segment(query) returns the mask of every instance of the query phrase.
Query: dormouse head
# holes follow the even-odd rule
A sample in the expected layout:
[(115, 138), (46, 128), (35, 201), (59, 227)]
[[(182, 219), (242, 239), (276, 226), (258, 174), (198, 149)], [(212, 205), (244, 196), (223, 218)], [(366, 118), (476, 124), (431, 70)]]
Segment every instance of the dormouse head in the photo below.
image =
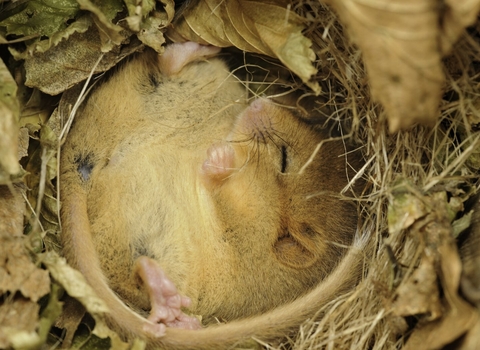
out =
[(342, 255), (355, 231), (357, 223), (357, 211), (350, 201), (340, 194), (354, 174), (353, 170), (359, 163), (359, 156), (349, 152), (342, 141), (330, 141), (327, 132), (301, 118), (295, 110), (280, 106), (268, 99), (256, 99), (238, 116), (233, 129), (226, 140), (211, 146), (207, 152), (207, 158), (202, 166), (202, 173), (216, 205), (216, 209), (227, 230), (233, 232), (229, 237), (233, 244), (247, 244), (250, 234), (267, 244), (270, 252), (282, 265), (294, 268), (307, 268), (321, 260), (337, 261), (331, 257)]

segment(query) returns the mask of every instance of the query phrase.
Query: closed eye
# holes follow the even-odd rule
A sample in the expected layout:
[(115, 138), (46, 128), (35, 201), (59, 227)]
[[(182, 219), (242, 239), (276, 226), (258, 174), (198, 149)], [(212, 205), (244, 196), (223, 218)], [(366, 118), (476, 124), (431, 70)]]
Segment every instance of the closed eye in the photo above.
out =
[(282, 145), (281, 148), (281, 157), (282, 155), (281, 162), (281, 173), (285, 173), (287, 166), (287, 150), (285, 145)]

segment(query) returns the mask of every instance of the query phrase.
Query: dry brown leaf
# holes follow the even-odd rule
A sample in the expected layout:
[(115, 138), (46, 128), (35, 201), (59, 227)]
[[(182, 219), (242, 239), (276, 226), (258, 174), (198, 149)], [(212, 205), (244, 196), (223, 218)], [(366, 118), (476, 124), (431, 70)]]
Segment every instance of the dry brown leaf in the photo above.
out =
[(165, 27), (168, 23), (165, 18), (149, 17), (145, 21), (142, 25), (141, 31), (137, 35), (138, 39), (144, 44), (149, 47), (153, 48), (157, 53), (163, 53), (164, 49), (162, 45), (166, 42), (163, 33), (159, 30)]
[(464, 334), (474, 327), (478, 318), (478, 312), (458, 295), (458, 291), (461, 272), (461, 263), (448, 218), (446, 197), (444, 193), (437, 193), (431, 197), (430, 207), (433, 208), (430, 219), (422, 229), (417, 233), (425, 238), (426, 243), (425, 254), (434, 257), (437, 262), (437, 272), (443, 288), (444, 296), (442, 300), (444, 312), (442, 317), (434, 321), (422, 320), (413, 331), (404, 348), (405, 350), (416, 349), (438, 349), (450, 343)]
[(25, 202), (20, 190), (16, 187), (0, 186), (0, 237), (21, 237), (23, 232), (23, 225), (24, 227), (23, 219), (25, 211)]
[[(219, 23), (222, 19), (214, 13), (210, 13), (210, 9), (206, 1), (199, 1), (194, 8), (188, 8), (183, 13), (181, 17), (177, 20), (172, 28), (174, 28), (169, 35), (170, 37), (183, 38), (180, 40), (188, 40), (197, 42), (204, 45), (212, 45), (220, 47), (225, 47), (230, 46), (229, 42), (222, 41), (221, 37), (227, 36), (220, 33), (218, 38), (215, 33), (219, 27), (221, 32), (223, 29), (223, 24)], [(219, 7), (215, 13), (219, 14)]]
[(18, 159), (20, 159), (27, 156), (28, 154), (29, 136), (29, 132), (28, 128), (24, 127), (20, 128), (19, 132), (18, 143), (19, 147), (18, 148)]
[(75, 298), (81, 302), (89, 312), (93, 314), (93, 315), (108, 312), (108, 308), (102, 299), (98, 297), (80, 272), (74, 269), (67, 264), (65, 259), (60, 257), (55, 252), (48, 252), (42, 255), (42, 261), (47, 267), (53, 277), (58, 283), (62, 285), (70, 296)]
[[(230, 1), (225, 3), (228, 17), (228, 21), (226, 21), (225, 29), (225, 33), (227, 37), (235, 47), (248, 52), (255, 52), (260, 53), (264, 45), (263, 44), (252, 20), (247, 16), (245, 16), (238, 1)], [(266, 54), (270, 56), (274, 56), (273, 52), (266, 52)]]
[(460, 341), (456, 350), (463, 350), (480, 349), (480, 317), (478, 317), (476, 322), (474, 326), (470, 329), (463, 339)]
[(0, 293), (4, 293), (8, 292), (14, 294), (19, 291), (26, 298), (30, 298), (34, 303), (50, 291), (50, 280), (47, 271), (39, 268), (32, 263), (28, 253), (24, 245), (25, 239), (23, 235), (23, 219), (25, 208), (23, 197), (19, 191), (13, 188), (14, 192), (12, 195), (11, 189), (5, 186), (0, 186), (0, 193), (0, 237)]
[(465, 232), (467, 235), (463, 240), (460, 249), (460, 253), (463, 265), (462, 269), (461, 286), (462, 292), (466, 299), (475, 305), (480, 309), (480, 208), (480, 198), (478, 195), (475, 199), (473, 212), (470, 212), (471, 224), (469, 231)]
[(37, 267), (31, 262), (27, 251), (24, 246), (24, 242), (23, 237), (8, 237), (1, 235), (0, 240), (2, 243), (0, 247), (0, 293), (8, 292), (12, 293), (21, 292), (24, 297), (29, 298), (35, 302), (41, 297), (47, 294), (50, 290), (50, 281), (48, 272)]
[(388, 215), (388, 228), (390, 235), (394, 235), (405, 229), (409, 228), (415, 221), (427, 214), (424, 201), (419, 194), (409, 192), (412, 187), (407, 181), (396, 186), (392, 194), (388, 208), (387, 217)]
[(266, 2), (262, 1), (233, 0), (227, 2), (219, 0), (202, 0), (183, 14), (173, 27), (175, 31), (168, 34), (172, 39), (180, 36), (187, 40), (195, 41), (220, 47), (234, 46), (245, 51), (264, 54), (278, 59), (316, 93), (321, 92), (318, 83), (310, 80), (316, 71), (312, 63), (316, 58), (311, 46), (311, 41), (301, 34), (304, 28), (304, 20), (290, 10), (283, 0)]
[(444, 79), (441, 60), (443, 55), (447, 54), (466, 27), (474, 23), (480, 10), (480, 0), (447, 0), (440, 6), (438, 0), (410, 0), (406, 1), (376, 0), (357, 1), (327, 0), (338, 13), (342, 21), (349, 29), (350, 35), (362, 51), (365, 64), (369, 75), (373, 97), (382, 103), (387, 113), (390, 128), (392, 132), (409, 127), (417, 122), (432, 125), (437, 120)]
[(167, 16), (167, 20), (169, 24), (173, 19), (175, 14), (175, 1), (173, 0), (159, 0), (163, 5), (164, 6), (164, 10)]
[[(58, 45), (45, 53), (36, 55), (25, 60), (26, 78), (25, 86), (35, 87), (48, 94), (55, 95), (62, 92), (88, 77), (100, 56), (101, 42), (96, 30), (91, 28), (85, 34), (74, 33), (68, 41), (63, 41)], [(112, 67), (127, 55), (139, 49), (141, 45), (137, 42), (124, 46), (121, 48), (117, 47), (110, 52), (104, 55), (102, 60), (97, 67), (94, 73), (106, 71)]]
[(148, 16), (149, 12), (153, 11), (155, 7), (155, 2), (150, 0), (151, 1), (143, 1), (139, 2), (135, 0), (125, 0), (124, 2), (126, 6), (128, 11), (128, 15), (125, 19), (130, 29), (135, 32), (140, 32), (140, 26), (144, 18)]
[(32, 337), (36, 336), (35, 330), (38, 323), (39, 305), (31, 300), (24, 298), (15, 298), (15, 299), (7, 301), (0, 305), (0, 348), (5, 349), (12, 345), (12, 341), (15, 342), (15, 338), (28, 336)]
[(19, 106), (16, 98), (17, 86), (9, 71), (2, 60), (0, 58), (0, 136), (0, 183), (5, 183), (9, 182), (10, 176), (20, 172), (20, 167), (17, 160), (18, 150), (18, 126)]
[(198, 2), (196, 6), (192, 10), (185, 14), (185, 21), (196, 34), (204, 40), (212, 45), (220, 47), (227, 47), (231, 45), (225, 33), (224, 26), (224, 22), (222, 14), (225, 12), (221, 2), (214, 0), (204, 0)]
[(443, 3), (442, 16), (443, 14), (440, 41), (442, 52), (444, 54), (448, 53), (466, 27), (471, 25), (475, 22), (480, 11), (480, 0), (445, 0)]
[(39, 306), (36, 302), (50, 291), (50, 279), (47, 271), (41, 269), (33, 264), (25, 247), (26, 236), (23, 236), (23, 223), (25, 208), (25, 202), (20, 190), (15, 187), (0, 186), (0, 295), (8, 293), (8, 297), (4, 295), (3, 302), (0, 306), (0, 348), (6, 348), (10, 345), (20, 341), (28, 343), (36, 341), (38, 337), (34, 331), (38, 325)]
[(67, 296), (64, 302), (62, 313), (55, 323), (55, 326), (62, 329), (65, 329), (65, 336), (62, 342), (62, 347), (67, 349), (71, 348), (73, 337), (85, 314), (85, 309), (80, 302), (73, 298)]
[(129, 16), (125, 19), (130, 29), (135, 32), (139, 40), (147, 46), (152, 48), (159, 53), (163, 53), (163, 44), (166, 42), (163, 34), (163, 29), (167, 27), (174, 18), (175, 10), (173, 0), (164, 0), (160, 2), (163, 4), (163, 11), (155, 10), (156, 2), (151, 0), (138, 2), (134, 0), (127, 0), (125, 3), (129, 12)]
[(427, 314), (427, 320), (434, 320), (442, 316), (442, 307), (440, 301), (437, 279), (434, 263), (434, 257), (431, 255), (424, 254), (419, 266), (407, 280), (399, 286), (396, 292), (396, 298), (392, 306), (393, 313), (398, 316), (406, 316), (423, 314)]
[(107, 326), (103, 315), (109, 311), (107, 306), (103, 300), (96, 295), (94, 291), (86, 281), (82, 274), (68, 265), (65, 259), (60, 257), (52, 251), (42, 254), (42, 261), (47, 267), (54, 279), (61, 284), (70, 296), (80, 301), (87, 311), (91, 314), (95, 321), (95, 328), (92, 333), (101, 338), (109, 337), (112, 342), (112, 349), (128, 349), (128, 344), (123, 342), (118, 335)]
[[(99, 29), (98, 31), (101, 41), (101, 52), (109, 52), (116, 46), (120, 45), (128, 37), (123, 33), (124, 29), (117, 25), (113, 24), (104, 12), (105, 9), (100, 8), (100, 7), (88, 0), (77, 0), (78, 3), (81, 9), (91, 12), (94, 21)], [(98, 3), (105, 7), (109, 7), (107, 12), (112, 16), (117, 12), (121, 11), (121, 6), (113, 6), (117, 3), (113, 2)]]
[(431, 124), (435, 122), (439, 114), (438, 109), (444, 80), (439, 43), (440, 34), (438, 29), (439, 17), (438, 0), (368, 0), (364, 1), (344, 0), (328, 0), (339, 15), (341, 20), (348, 28), (352, 38), (362, 51), (364, 61), (370, 79), (372, 96), (382, 103), (387, 113), (390, 131), (394, 132), (402, 128), (406, 128), (417, 122)]

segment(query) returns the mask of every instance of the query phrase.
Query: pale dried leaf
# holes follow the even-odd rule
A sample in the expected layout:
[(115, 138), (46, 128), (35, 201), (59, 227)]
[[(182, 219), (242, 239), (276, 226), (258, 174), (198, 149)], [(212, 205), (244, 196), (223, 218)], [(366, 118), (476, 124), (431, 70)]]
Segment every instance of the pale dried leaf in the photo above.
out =
[(438, 1), (434, 0), (380, 0), (376, 1), (330, 0), (331, 4), (349, 30), (350, 35), (362, 51), (363, 59), (369, 75), (372, 96), (383, 104), (386, 110), (391, 133), (416, 123), (433, 124), (439, 115), (439, 106), (444, 80), (441, 58), (441, 52), (438, 45), (440, 35), (438, 23), (440, 23)]
[(475, 324), (467, 333), (463, 338), (458, 346), (459, 347), (455, 350), (463, 350), (480, 349), (480, 317), (479, 318), (478, 316)]
[(441, 317), (442, 313), (442, 306), (441, 306), (436, 274), (433, 256), (424, 254), (419, 266), (410, 277), (399, 286), (395, 294), (396, 296), (392, 306), (392, 310), (395, 315), (402, 316), (406, 316), (424, 314), (428, 315), (428, 320), (433, 320)]
[(39, 307), (35, 309), (35, 315), (29, 315), (35, 323), (35, 327), (33, 329), (19, 323), (21, 327), (16, 326), (9, 329), (7, 326), (6, 330), (8, 339), (15, 349), (39, 349), (46, 341), (51, 328), (56, 318), (59, 316), (62, 309), (62, 303), (58, 301), (58, 291), (59, 287), (57, 285), (53, 285), (52, 291), (47, 305), (42, 311), (40, 320), (37, 321), (38, 317), (38, 311)]
[(245, 51), (263, 54), (279, 59), (285, 66), (300, 77), (302, 81), (306, 84), (316, 93), (321, 92), (318, 83), (310, 80), (316, 71), (312, 63), (315, 59), (315, 55), (311, 47), (311, 41), (302, 34), (304, 27), (303, 19), (290, 10), (284, 1), (273, 1), (269, 2), (257, 1), (235, 0), (226, 2), (219, 0), (202, 0), (189, 10), (188, 9), (174, 25), (175, 32), (168, 35), (176, 39), (179, 35), (185, 39), (221, 47), (234, 46)]
[(214, 6), (217, 5), (222, 5), (218, 1), (212, 4), (214, 0), (209, 2), (217, 11), (212, 12), (207, 0), (203, 0), (198, 2), (196, 6), (191, 8), (192, 9), (184, 14), (184, 21), (188, 26), (202, 41), (214, 46), (223, 47), (227, 47), (231, 45), (227, 38), (223, 27), (223, 23), (220, 12), (223, 6)]
[(470, 211), (470, 212), (464, 215), (460, 218), (459, 219), (452, 222), (452, 226), (453, 232), (454, 237), (458, 237), (459, 234), (464, 231), (469, 227), (471, 223), (472, 211)]
[(315, 55), (310, 48), (311, 44), (311, 41), (301, 34), (301, 30), (292, 31), (288, 30), (284, 33), (280, 34), (270, 28), (257, 24), (256, 25), (262, 39), (271, 50), (274, 51), (276, 57), (287, 67), (294, 73), (300, 77), (316, 94), (320, 93), (320, 88), (317, 82), (312, 82), (308, 80), (316, 73), (316, 69), (310, 63), (315, 60)]
[(95, 327), (92, 333), (101, 338), (110, 338), (112, 343), (112, 349), (116, 349), (125, 350), (129, 348), (129, 344), (122, 341), (118, 334), (111, 330), (105, 322), (104, 315), (109, 311), (107, 306), (103, 300), (99, 298), (80, 272), (74, 269), (67, 264), (65, 259), (51, 251), (41, 255), (42, 261), (47, 267), (52, 276), (58, 283), (62, 285), (70, 297), (74, 298), (80, 302), (95, 320)]
[(25, 203), (21, 191), (17, 187), (0, 186), (0, 230), (1, 234), (0, 237), (21, 237), (23, 232), (23, 219), (25, 212)]
[(129, 16), (125, 18), (129, 27), (132, 31), (136, 32), (140, 31), (140, 25), (144, 18), (147, 17), (148, 13), (152, 11), (155, 7), (155, 0), (148, 0), (139, 2), (136, 0), (124, 0), (125, 5), (126, 5)]
[(469, 304), (458, 295), (459, 285), (462, 267), (448, 218), (446, 197), (444, 193), (436, 193), (431, 196), (430, 208), (432, 208), (431, 219), (425, 227), (418, 234), (424, 236), (427, 243), (425, 253), (435, 258), (440, 267), (438, 274), (443, 288), (444, 296), (442, 300), (444, 312), (442, 317), (431, 322), (420, 323), (413, 331), (404, 349), (438, 349), (450, 343), (464, 334), (476, 324), (478, 317), (478, 312)]
[(7, 332), (9, 340), (13, 349), (23, 350), (24, 349), (34, 349), (38, 348), (38, 346), (40, 339), (37, 333), (33, 331), (31, 332), (27, 332), (22, 330), (18, 330), (7, 328), (4, 330)]
[(14, 175), (20, 172), (20, 167), (18, 163), (18, 128), (19, 106), (16, 98), (17, 86), (9, 71), (2, 60), (0, 60), (0, 136), (0, 183), (9, 183), (11, 175)]
[(136, 338), (133, 343), (131, 349), (132, 350), (142, 350), (146, 349), (146, 342), (143, 340), (139, 340), (141, 339)]
[(22, 195), (17, 190), (12, 194), (7, 186), (0, 186), (0, 193), (0, 237), (0, 293), (4, 293), (8, 292), (12, 294), (19, 292), (26, 298), (28, 298), (35, 302), (50, 291), (50, 281), (48, 272), (38, 267), (32, 263), (28, 252), (25, 247), (25, 236), (22, 235), (23, 229), (23, 217), (25, 209), (25, 204)]
[(30, 346), (38, 341), (38, 335), (34, 332), (38, 324), (39, 304), (36, 302), (50, 291), (50, 281), (48, 272), (34, 265), (30, 259), (29, 253), (25, 247), (26, 236), (23, 236), (23, 221), (25, 210), (25, 202), (20, 190), (15, 187), (0, 186), (0, 294), (8, 293), (10, 297), (3, 296), (3, 302), (0, 306), (0, 348), (7, 348), (9, 344), (16, 348), (21, 345)]
[(157, 52), (162, 54), (164, 50), (163, 45), (165, 43), (165, 39), (161, 29), (165, 27), (168, 23), (166, 18), (152, 16), (147, 18), (141, 25), (141, 29), (137, 36), (140, 41), (147, 46), (153, 48)]
[(427, 214), (424, 201), (415, 194), (413, 193), (409, 193), (407, 189), (409, 187), (405, 187), (395, 191), (388, 207), (388, 213), (387, 211), (389, 233), (393, 235), (401, 231), (401, 230), (409, 228), (415, 221)]
[(443, 14), (440, 41), (442, 52), (444, 54), (448, 53), (466, 27), (471, 25), (475, 22), (480, 11), (480, 0), (445, 0), (443, 4), (442, 15)]
[(112, 349), (128, 349), (128, 343), (124, 343), (117, 334), (109, 328), (105, 322), (104, 315), (109, 312), (108, 308), (104, 301), (96, 295), (95, 291), (91, 287), (86, 281), (82, 274), (68, 265), (65, 259), (60, 257), (52, 251), (41, 255), (42, 261), (47, 267), (52, 276), (58, 283), (62, 285), (69, 295), (79, 301), (92, 316), (95, 321), (95, 327), (92, 333), (101, 338), (110, 337), (112, 344)]
[(473, 304), (480, 308), (480, 198), (478, 195), (475, 199), (474, 210), (467, 215), (471, 224), (470, 229), (464, 233), (460, 249), (460, 253), (463, 265), (462, 266), (461, 286), (462, 294)]
[(97, 314), (108, 312), (108, 308), (102, 299), (98, 297), (80, 272), (74, 269), (67, 264), (65, 259), (60, 257), (55, 252), (48, 252), (42, 255), (42, 262), (47, 266), (48, 270), (56, 281), (62, 285), (70, 296), (75, 298), (81, 302), (90, 313)]
[(22, 158), (27, 156), (28, 154), (29, 136), (29, 132), (28, 128), (23, 127), (19, 129), (18, 146), (19, 144), (18, 151), (18, 157), (19, 161)]
[(125, 19), (130, 29), (131, 30), (136, 33), (138, 39), (147, 46), (152, 48), (159, 53), (163, 53), (163, 44), (166, 42), (163, 34), (164, 29), (170, 24), (174, 17), (175, 11), (175, 5), (173, 0), (166, 0), (160, 1), (163, 6), (163, 10), (156, 10), (157, 2), (153, 0), (143, 1), (137, 1), (127, 0), (125, 3), (127, 7), (129, 15)]
[(316, 73), (316, 69), (312, 64), (316, 57), (311, 47), (312, 44), (310, 40), (304, 36), (302, 32), (304, 28), (303, 20), (287, 7), (282, 0), (278, 4), (266, 3), (262, 1), (241, 1), (240, 3), (244, 12), (252, 19), (262, 41), (282, 63), (294, 73), (316, 93), (320, 93), (320, 88), (317, 82), (310, 81), (310, 78)]
[(443, 317), (438, 320), (422, 325), (415, 329), (403, 350), (430, 349), (438, 349), (450, 343), (470, 330), (474, 326), (478, 319), (478, 313), (467, 302), (455, 295), (448, 305)]
[(95, 319), (95, 327), (92, 333), (100, 338), (110, 338), (111, 342), (111, 349), (116, 350), (125, 350), (130, 349), (130, 344), (123, 341), (118, 334), (111, 330), (106, 324), (103, 319), (97, 316)]
[(0, 239), (2, 243), (0, 247), (0, 293), (8, 292), (12, 293), (21, 292), (24, 297), (29, 298), (35, 302), (50, 291), (50, 281), (48, 272), (37, 267), (31, 262), (27, 251), (24, 246), (24, 242), (23, 237), (8, 237), (2, 236)]
[(5, 349), (12, 345), (18, 348), (18, 345), (23, 344), (35, 344), (38, 340), (38, 336), (35, 330), (38, 324), (38, 316), (40, 307), (36, 302), (23, 298), (16, 298), (12, 300), (8, 300), (0, 305), (0, 348)]
[[(225, 3), (228, 20), (225, 27), (226, 35), (235, 47), (248, 52), (258, 53), (262, 53), (263, 44), (252, 20), (244, 14), (241, 6), (238, 1), (229, 1)], [(267, 50), (266, 54), (270, 56), (274, 56), (273, 52)]]
[(168, 23), (169, 23), (173, 20), (175, 13), (175, 1), (173, 0), (159, 0), (159, 2), (161, 2), (163, 4), (165, 12), (167, 16)]

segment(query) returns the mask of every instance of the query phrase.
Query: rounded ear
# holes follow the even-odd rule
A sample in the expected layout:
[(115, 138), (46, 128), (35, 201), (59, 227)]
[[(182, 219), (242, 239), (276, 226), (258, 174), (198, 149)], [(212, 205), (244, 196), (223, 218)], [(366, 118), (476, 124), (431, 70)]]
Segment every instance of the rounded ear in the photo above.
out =
[(169, 76), (177, 74), (189, 63), (216, 55), (220, 52), (220, 48), (213, 46), (200, 45), (200, 44), (192, 42), (185, 42), (183, 43), (176, 43), (168, 45), (165, 49), (165, 51), (158, 59), (158, 63), (160, 70), (164, 75)]
[(299, 229), (287, 230), (283, 230), (278, 239), (273, 246), (273, 251), (279, 262), (289, 267), (300, 269), (308, 268), (314, 264), (318, 259), (320, 255), (316, 242), (315, 237), (318, 234), (310, 228), (304, 225), (300, 225)]

